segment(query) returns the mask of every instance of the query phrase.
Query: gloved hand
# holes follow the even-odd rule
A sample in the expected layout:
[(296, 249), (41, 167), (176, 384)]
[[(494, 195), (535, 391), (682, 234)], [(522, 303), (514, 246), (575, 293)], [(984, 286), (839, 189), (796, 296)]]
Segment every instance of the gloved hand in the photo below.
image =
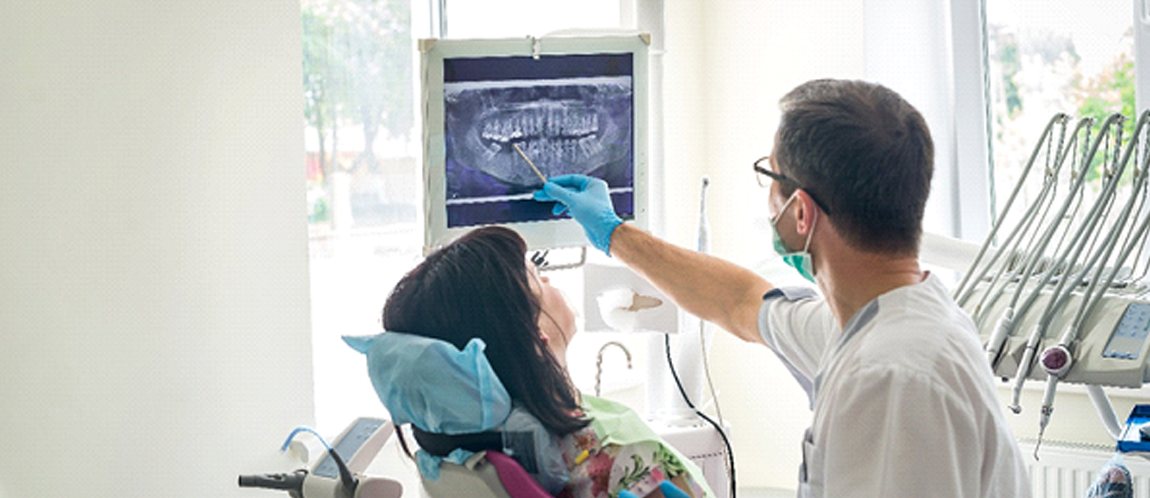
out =
[[(665, 480), (658, 485), (660, 490), (666, 498), (691, 498), (688, 494), (681, 490), (669, 481)], [(619, 492), (619, 498), (640, 498), (632, 492), (625, 490)]]
[(608, 190), (608, 185), (603, 180), (583, 175), (562, 175), (549, 179), (542, 188), (534, 193), (534, 199), (538, 201), (557, 201), (552, 213), (558, 215), (568, 210), (573, 218), (583, 227), (588, 238), (595, 247), (609, 255), (612, 232), (623, 222), (615, 213)]

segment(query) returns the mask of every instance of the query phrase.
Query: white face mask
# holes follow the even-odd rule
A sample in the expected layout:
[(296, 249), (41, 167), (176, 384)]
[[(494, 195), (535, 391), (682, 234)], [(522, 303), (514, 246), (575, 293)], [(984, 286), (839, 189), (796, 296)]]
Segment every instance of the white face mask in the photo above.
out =
[(773, 246), (776, 253), (780, 255), (785, 263), (795, 269), (807, 280), (811, 282), (815, 282), (813, 262), (812, 256), (809, 252), (809, 247), (813, 236), (814, 226), (817, 221), (816, 217), (807, 238), (804, 247), (801, 251), (788, 251), (785, 246), (781, 238), (777, 229), (777, 223), (779, 219), (795, 198), (796, 191), (784, 204), (779, 213), (774, 216), (771, 220), (771, 224), (773, 233)]

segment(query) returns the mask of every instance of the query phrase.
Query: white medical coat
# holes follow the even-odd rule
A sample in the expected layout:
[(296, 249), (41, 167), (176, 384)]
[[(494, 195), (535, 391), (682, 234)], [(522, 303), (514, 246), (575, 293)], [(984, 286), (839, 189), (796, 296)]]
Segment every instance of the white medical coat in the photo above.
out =
[(775, 289), (765, 296), (759, 319), (760, 333), (810, 396), (814, 422), (804, 437), (799, 497), (1030, 497), (1030, 484), (1017, 443), (1005, 421), (976, 329), (968, 315), (956, 305), (936, 276), (928, 276), (923, 282), (884, 293), (858, 311), (841, 331), (827, 304), (809, 289)]

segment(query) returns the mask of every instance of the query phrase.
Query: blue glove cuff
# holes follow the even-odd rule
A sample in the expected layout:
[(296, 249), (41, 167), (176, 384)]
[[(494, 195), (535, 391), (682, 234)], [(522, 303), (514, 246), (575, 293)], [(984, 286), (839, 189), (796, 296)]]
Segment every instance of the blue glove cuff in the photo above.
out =
[(561, 175), (548, 181), (540, 191), (535, 192), (533, 196), (535, 200), (546, 202), (554, 201), (558, 203), (552, 210), (553, 215), (559, 215), (566, 211), (583, 227), (588, 239), (594, 247), (610, 255), (610, 244), (613, 232), (623, 222), (614, 210), (607, 183), (603, 180), (582, 175)]
[(596, 225), (597, 233), (593, 233), (590, 229), (585, 226), (585, 232), (589, 239), (595, 247), (610, 256), (610, 245), (613, 233), (623, 222), (618, 216), (611, 212), (609, 216), (604, 216), (604, 218), (600, 223)]

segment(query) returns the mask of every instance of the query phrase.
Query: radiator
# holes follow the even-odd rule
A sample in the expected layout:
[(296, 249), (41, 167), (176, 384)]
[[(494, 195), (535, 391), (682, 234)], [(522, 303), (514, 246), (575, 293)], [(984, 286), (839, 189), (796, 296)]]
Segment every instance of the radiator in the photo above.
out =
[[(1033, 460), (1034, 440), (1022, 439), (1020, 443), (1032, 482), (1033, 497), (1038, 498), (1083, 498), (1087, 490), (1094, 482), (1103, 466), (1108, 463), (1114, 454), (1113, 446), (1090, 445), (1049, 441), (1044, 441), (1039, 452), (1040, 461)], [(1130, 472), (1133, 482), (1134, 496), (1141, 498), (1150, 498), (1150, 460), (1138, 456), (1124, 455), (1124, 462)]]

